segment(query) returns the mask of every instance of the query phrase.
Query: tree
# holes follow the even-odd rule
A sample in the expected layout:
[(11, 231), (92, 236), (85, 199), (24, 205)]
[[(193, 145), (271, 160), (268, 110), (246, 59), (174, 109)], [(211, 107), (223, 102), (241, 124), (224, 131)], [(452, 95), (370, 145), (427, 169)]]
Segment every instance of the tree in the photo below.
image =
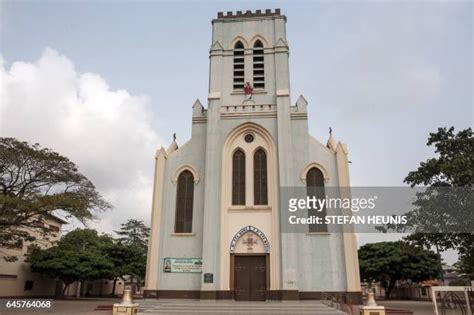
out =
[(114, 232), (120, 236), (117, 241), (109, 250), (109, 254), (116, 266), (112, 294), (115, 292), (116, 282), (118, 277), (122, 277), (126, 275), (131, 276), (132, 284), (135, 277), (137, 278), (139, 284), (145, 275), (147, 250), (150, 228), (145, 225), (142, 220), (130, 219), (128, 221), (122, 224), (120, 230)]
[(407, 224), (387, 227), (403, 233), (411, 233), (403, 239), (412, 243), (429, 248), (435, 247), (437, 251), (443, 251), (449, 249), (455, 249), (461, 257), (474, 251), (474, 235), (472, 229), (474, 225), (474, 196), (471, 189), (474, 183), (474, 138), (471, 128), (464, 129), (456, 133), (454, 127), (448, 128), (440, 128), (435, 132), (429, 135), (427, 145), (435, 147), (436, 157), (428, 159), (420, 164), (416, 170), (410, 172), (403, 181), (413, 187), (424, 185), (423, 191), (417, 193), (417, 199), (413, 204), (415, 208), (405, 214), (408, 219)]
[[(37, 249), (30, 254), (27, 261), (30, 262), (32, 271), (41, 273), (51, 278), (59, 279), (63, 281), (65, 285), (64, 291), (72, 283), (76, 281), (80, 281), (104, 279), (114, 279), (112, 295), (115, 294), (116, 281), (126, 275), (140, 279), (144, 278), (146, 266), (146, 247), (138, 245), (119, 239), (114, 239), (110, 236), (105, 234), (99, 235), (97, 231), (92, 229), (76, 229), (63, 236), (56, 246), (45, 250)], [(145, 230), (148, 228), (142, 223)], [(144, 243), (141, 239), (139, 243)]]
[[(471, 128), (465, 129), (455, 133), (454, 127), (450, 128), (439, 128), (437, 132), (430, 134), (426, 145), (430, 146), (434, 145), (437, 156), (420, 163), (418, 169), (410, 172), (404, 181), (412, 187), (419, 185), (424, 185), (428, 187), (425, 193), (420, 195), (415, 203), (416, 209), (410, 212), (408, 226), (421, 226), (435, 223), (442, 226), (443, 233), (414, 233), (405, 239), (426, 246), (435, 246), (440, 250), (455, 249), (462, 255), (471, 251), (474, 243), (474, 237), (472, 233), (468, 233), (474, 225), (474, 210), (472, 193), (470, 189), (474, 183), (474, 137)], [(445, 223), (451, 224), (446, 228)], [(446, 234), (446, 230), (451, 231)]]
[(122, 223), (119, 231), (114, 232), (120, 236), (118, 240), (124, 244), (140, 246), (146, 249), (148, 244), (148, 240), (150, 235), (150, 228), (145, 225), (142, 220), (130, 219), (125, 223)]
[(383, 242), (368, 244), (361, 247), (358, 252), (360, 268), (361, 280), (366, 281), (373, 281), (380, 282), (385, 291), (385, 297), (388, 299), (397, 281), (402, 280), (409, 280), (416, 282), (432, 279), (438, 275), (438, 257), (434, 252), (417, 247), (401, 241), (395, 242)]
[(111, 205), (105, 201), (97, 191), (91, 181), (80, 173), (76, 165), (67, 158), (47, 148), (41, 148), (39, 144), (31, 144), (19, 141), (13, 138), (0, 138), (0, 247), (9, 247), (21, 244), (23, 240), (35, 241), (35, 234), (39, 233), (46, 237), (50, 230), (40, 227), (45, 224), (45, 219), (57, 210), (61, 210), (68, 216), (83, 222), (93, 218), (95, 212), (110, 209)]
[(442, 186), (455, 187), (472, 186), (474, 182), (474, 139), (472, 129), (468, 128), (455, 133), (454, 127), (448, 128), (439, 128), (437, 132), (430, 134), (428, 139), (427, 146), (435, 146), (438, 156), (422, 162), (416, 171), (411, 171), (404, 181), (412, 186), (418, 185), (433, 186)]
[(107, 279), (113, 277), (114, 264), (107, 255), (104, 255), (104, 250), (113, 243), (112, 237), (105, 235), (98, 236), (97, 231), (89, 229), (76, 229), (63, 236), (56, 246), (44, 250), (38, 249), (34, 250), (29, 256), (27, 260), (31, 266), (31, 270), (45, 275), (51, 278), (62, 280), (64, 284), (63, 293), (65, 292), (70, 284), (76, 281)]
[(115, 295), (116, 283), (119, 278), (124, 278), (124, 276), (137, 277), (135, 278), (141, 279), (145, 276), (146, 264), (146, 251), (141, 247), (134, 245), (130, 245), (115, 241), (114, 243), (109, 245), (104, 251), (114, 265), (112, 278), (115, 280), (113, 282), (112, 295)]
[(454, 265), (459, 271), (461, 275), (462, 276), (466, 276), (464, 277), (471, 279), (469, 280), (474, 280), (474, 247), (473, 249), (472, 247), (471, 252), (461, 255), (458, 260)]

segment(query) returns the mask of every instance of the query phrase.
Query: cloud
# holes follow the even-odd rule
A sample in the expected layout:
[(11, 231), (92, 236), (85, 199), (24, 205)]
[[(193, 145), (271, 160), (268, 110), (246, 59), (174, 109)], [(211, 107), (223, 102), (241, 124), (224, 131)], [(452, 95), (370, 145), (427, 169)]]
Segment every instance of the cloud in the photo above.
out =
[(114, 212), (102, 214), (103, 220), (92, 225), (105, 232), (118, 228), (119, 224), (132, 217), (148, 221), (151, 207), (154, 152), (160, 145), (161, 141), (151, 125), (152, 117), (147, 97), (132, 95), (125, 90), (112, 90), (100, 75), (91, 73), (78, 73), (74, 66), (73, 62), (53, 49), (46, 48), (39, 59), (33, 62), (13, 62), (8, 70), (0, 58), (0, 134), (32, 142), (37, 142), (68, 157), (79, 166), (80, 171), (91, 179), (103, 196), (115, 206)]

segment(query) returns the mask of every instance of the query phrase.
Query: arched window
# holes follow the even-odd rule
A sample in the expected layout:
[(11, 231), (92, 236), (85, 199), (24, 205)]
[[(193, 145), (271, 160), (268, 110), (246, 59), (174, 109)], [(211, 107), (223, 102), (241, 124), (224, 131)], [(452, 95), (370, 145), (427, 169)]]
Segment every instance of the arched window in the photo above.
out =
[[(306, 177), (307, 191), (307, 195), (311, 197), (315, 197), (318, 199), (325, 199), (325, 195), (324, 178), (323, 174), (319, 168), (313, 167), (307, 173)], [(327, 232), (327, 224), (309, 224), (309, 232)], [(315, 216), (320, 217), (324, 220), (326, 213), (326, 209), (325, 207), (322, 209), (308, 209), (308, 216)]]
[(245, 205), (245, 155), (242, 150), (238, 149), (233, 155), (232, 162), (232, 205)]
[(265, 87), (264, 64), (264, 51), (262, 42), (259, 40), (257, 40), (254, 45), (253, 50), (253, 80), (254, 88), (259, 89), (264, 89)]
[(244, 47), (241, 41), (239, 41), (235, 44), (234, 48), (233, 65), (233, 89), (236, 90), (243, 90), (244, 86)]
[(177, 184), (176, 210), (175, 227), (175, 233), (192, 233), (193, 203), (194, 178), (192, 173), (188, 170), (184, 170), (178, 177)]
[(262, 149), (258, 149), (254, 155), (254, 205), (268, 205), (267, 182), (267, 160), (265, 151)]

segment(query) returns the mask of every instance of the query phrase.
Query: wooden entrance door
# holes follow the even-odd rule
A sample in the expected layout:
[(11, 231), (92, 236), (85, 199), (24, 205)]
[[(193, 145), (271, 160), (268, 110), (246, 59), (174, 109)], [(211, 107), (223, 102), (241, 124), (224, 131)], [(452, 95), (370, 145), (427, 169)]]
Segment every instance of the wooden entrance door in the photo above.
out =
[(235, 256), (234, 267), (234, 292), (235, 300), (258, 301), (264, 301), (266, 298), (266, 287), (267, 285), (266, 256)]

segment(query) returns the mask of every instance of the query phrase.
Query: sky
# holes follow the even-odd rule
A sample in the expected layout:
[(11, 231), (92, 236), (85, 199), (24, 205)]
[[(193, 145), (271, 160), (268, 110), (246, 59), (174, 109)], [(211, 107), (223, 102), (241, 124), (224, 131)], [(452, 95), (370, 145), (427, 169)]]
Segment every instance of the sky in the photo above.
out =
[(167, 147), (176, 131), (179, 145), (190, 138), (192, 106), (197, 97), (206, 105), (208, 86), (208, 55), (211, 42), (211, 21), (219, 11), (229, 11), (280, 8), (287, 17), (287, 36), (290, 48), (290, 71), (292, 103), (302, 94), (307, 99), (310, 133), (325, 144), (331, 125), (335, 138), (348, 144), (352, 185), (358, 186), (400, 186), (408, 172), (417, 168), (420, 162), (434, 155), (433, 149), (425, 146), (428, 135), (439, 127), (452, 126), (460, 129), (473, 126), (473, 4), (469, 1), (290, 1), (285, 2), (215, 1), (134, 1), (1, 1), (0, 9), (0, 136), (10, 136), (32, 142), (38, 142), (69, 157), (115, 207), (112, 212), (104, 213), (91, 226), (105, 232), (115, 230), (130, 217), (150, 221), (154, 152), (162, 146)]

